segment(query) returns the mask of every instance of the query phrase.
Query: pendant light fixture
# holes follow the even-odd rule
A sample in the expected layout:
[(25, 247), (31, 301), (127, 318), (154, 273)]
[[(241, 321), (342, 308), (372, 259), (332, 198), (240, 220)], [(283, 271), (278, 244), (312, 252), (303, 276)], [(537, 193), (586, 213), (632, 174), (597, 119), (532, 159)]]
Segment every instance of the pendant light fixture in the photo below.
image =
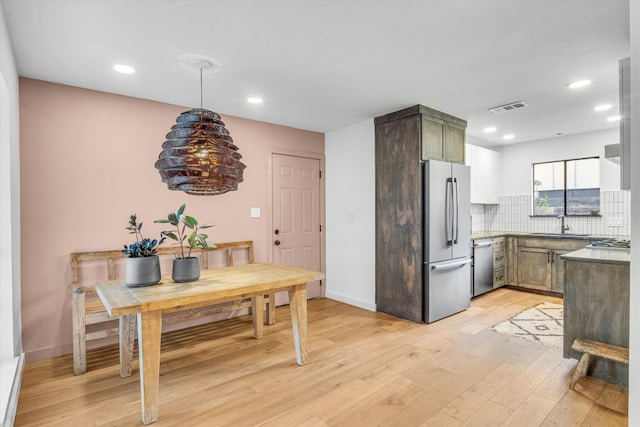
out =
[(203, 97), (202, 78), (203, 70), (211, 68), (214, 64), (210, 59), (189, 54), (185, 58), (181, 56), (181, 64), (194, 69), (200, 69), (200, 108), (194, 108), (179, 115), (163, 143), (161, 152), (155, 166), (170, 190), (176, 190), (195, 195), (216, 195), (236, 190), (239, 183), (243, 181), (243, 171), (246, 167), (240, 160), (242, 156), (221, 119), (219, 114), (203, 108)]

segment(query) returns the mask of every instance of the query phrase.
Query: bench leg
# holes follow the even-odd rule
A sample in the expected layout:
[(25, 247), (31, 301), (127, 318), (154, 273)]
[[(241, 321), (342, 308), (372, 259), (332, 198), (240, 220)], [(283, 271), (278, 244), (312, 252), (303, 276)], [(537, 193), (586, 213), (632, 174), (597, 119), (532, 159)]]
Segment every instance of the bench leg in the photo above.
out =
[(589, 365), (590, 359), (590, 355), (587, 353), (583, 353), (583, 354), (573, 374), (570, 386), (571, 389), (575, 389), (574, 388), (580, 378), (586, 374)]
[(127, 315), (119, 317), (119, 340), (120, 362), (120, 373), (121, 377), (126, 377), (131, 376), (134, 347), (134, 342), (136, 334), (136, 315)]
[(73, 331), (73, 366), (75, 375), (80, 375), (86, 373), (86, 329), (85, 306), (85, 294), (82, 292), (72, 294), (72, 303), (73, 309), (72, 313)]

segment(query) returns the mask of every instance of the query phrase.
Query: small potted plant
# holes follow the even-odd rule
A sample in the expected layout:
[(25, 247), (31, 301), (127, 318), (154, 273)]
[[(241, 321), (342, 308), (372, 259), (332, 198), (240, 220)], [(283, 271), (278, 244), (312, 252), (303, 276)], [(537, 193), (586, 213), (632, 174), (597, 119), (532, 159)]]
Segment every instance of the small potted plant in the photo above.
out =
[(200, 249), (213, 248), (216, 246), (207, 242), (208, 235), (200, 232), (201, 229), (213, 227), (213, 224), (202, 224), (201, 226), (195, 218), (184, 214), (186, 204), (182, 204), (176, 212), (169, 212), (167, 219), (156, 220), (155, 223), (161, 223), (170, 224), (175, 227), (175, 231), (163, 231), (162, 236), (174, 240), (180, 245), (181, 249), (180, 253), (173, 261), (172, 279), (176, 282), (188, 282), (197, 280), (200, 276), (200, 269), (199, 258), (190, 256), (193, 248), (200, 248)]
[(123, 254), (128, 256), (125, 267), (125, 285), (131, 287), (136, 287), (149, 286), (158, 283), (161, 277), (159, 258), (157, 254), (157, 247), (164, 241), (164, 237), (159, 241), (156, 239), (143, 238), (141, 231), (143, 226), (142, 222), (138, 224), (136, 214), (130, 215), (129, 226), (125, 228), (129, 230), (129, 234), (135, 234), (136, 241), (128, 246), (124, 244)]
[(553, 215), (553, 207), (550, 206), (548, 194), (540, 195), (539, 187), (543, 184), (540, 180), (535, 180), (534, 183), (535, 188), (534, 195), (535, 206), (534, 207), (534, 215)]

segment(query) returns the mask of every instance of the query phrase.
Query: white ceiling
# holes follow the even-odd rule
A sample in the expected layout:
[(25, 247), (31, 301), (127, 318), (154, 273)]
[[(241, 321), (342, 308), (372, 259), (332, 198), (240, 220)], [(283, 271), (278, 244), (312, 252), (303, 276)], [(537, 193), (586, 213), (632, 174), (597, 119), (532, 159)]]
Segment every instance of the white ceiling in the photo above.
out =
[[(419, 103), (468, 120), (468, 141), (487, 146), (504, 144), (502, 134), (515, 133), (514, 143), (616, 127), (605, 118), (618, 113), (618, 60), (629, 55), (629, 0), (334, 0), (233, 1), (175, 0), (1, 0), (20, 76), (191, 107), (200, 106), (199, 73), (179, 65), (180, 54), (194, 53), (212, 57), (222, 64), (217, 73), (204, 73), (204, 107), (225, 114), (321, 132), (327, 132)], [(515, 101), (525, 101), (530, 107), (501, 114), (490, 113), (487, 109)], [(121, 75), (111, 70), (115, 63), (126, 63), (138, 69), (134, 75)], [(592, 86), (572, 91), (565, 85), (579, 79), (592, 79)], [(604, 113), (593, 112), (594, 105), (607, 102), (615, 107)], [(251, 95), (265, 98), (262, 105), (249, 105), (245, 100)], [(495, 125), (499, 130), (491, 136), (481, 131), (487, 125)]]

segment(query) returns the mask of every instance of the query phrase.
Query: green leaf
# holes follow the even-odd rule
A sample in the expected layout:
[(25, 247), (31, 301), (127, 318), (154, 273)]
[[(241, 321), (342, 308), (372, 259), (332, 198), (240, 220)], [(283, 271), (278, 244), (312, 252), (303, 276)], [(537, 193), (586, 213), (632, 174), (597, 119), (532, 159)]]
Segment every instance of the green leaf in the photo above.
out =
[(183, 215), (182, 220), (185, 225), (191, 229), (194, 229), (198, 224), (198, 223), (196, 219), (190, 216), (184, 216)]
[(177, 226), (178, 224), (178, 216), (174, 213), (170, 213), (168, 216), (168, 220), (172, 225)]
[(165, 219), (158, 219), (160, 220), (155, 220), (154, 223), (170, 223), (170, 221)]
[(161, 234), (164, 236), (168, 237), (176, 241), (179, 241), (178, 238), (173, 232), (163, 231)]
[(182, 216), (186, 207), (186, 204), (182, 204), (178, 210), (176, 216), (177, 214), (177, 218), (178, 217)]
[(205, 225), (201, 225), (199, 228), (203, 229), (213, 227), (216, 225), (214, 224), (203, 224)]

